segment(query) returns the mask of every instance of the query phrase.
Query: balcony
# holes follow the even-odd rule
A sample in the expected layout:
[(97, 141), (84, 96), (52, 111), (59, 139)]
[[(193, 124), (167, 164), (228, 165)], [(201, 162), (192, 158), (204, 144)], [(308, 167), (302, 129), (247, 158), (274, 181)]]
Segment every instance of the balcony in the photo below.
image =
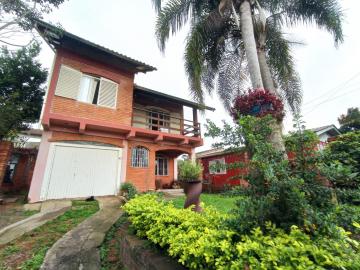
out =
[(151, 109), (151, 110), (139, 107), (134, 107), (133, 109), (132, 126), (134, 127), (146, 129), (154, 131), (159, 131), (165, 133), (181, 135), (189, 137), (200, 137), (201, 135), (200, 123), (196, 121), (188, 120), (180, 117), (180, 113), (171, 113), (163, 111), (156, 109)]

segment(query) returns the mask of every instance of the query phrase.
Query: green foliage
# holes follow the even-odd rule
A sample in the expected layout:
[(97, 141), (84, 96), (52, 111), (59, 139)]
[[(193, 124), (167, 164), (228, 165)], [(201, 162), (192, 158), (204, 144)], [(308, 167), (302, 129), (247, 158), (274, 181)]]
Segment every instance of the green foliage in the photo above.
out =
[(343, 134), (344, 133), (355, 131), (360, 131), (360, 113), (359, 108), (348, 108), (347, 113), (346, 115), (341, 115), (338, 119), (338, 120), (340, 124), (340, 130)]
[(25, 30), (30, 30), (33, 26), (35, 19), (41, 19), (43, 13), (48, 13), (52, 11), (52, 7), (57, 7), (65, 1), (63, 0), (40, 0), (42, 1), (36, 0), (2, 0), (0, 7), (1, 14), (5, 13), (8, 15), (6, 23), (12, 23), (8, 26), (14, 25), (12, 24), (17, 24)]
[(247, 267), (253, 269), (358, 269), (360, 265), (360, 259), (358, 251), (359, 243), (350, 239), (343, 230), (339, 229), (340, 237), (336, 239), (324, 237), (312, 238), (297, 227), (293, 225), (287, 233), (268, 222), (263, 231), (256, 227), (247, 234), (241, 235), (223, 225), (228, 216), (215, 211), (210, 208), (204, 207), (204, 212), (200, 214), (194, 212), (189, 209), (177, 209), (171, 203), (161, 200), (155, 195), (138, 196), (127, 203), (124, 208), (137, 235), (144, 238), (161, 247), (172, 257), (176, 258), (183, 265), (191, 269), (243, 269)]
[(123, 196), (128, 200), (134, 198), (137, 193), (137, 191), (135, 187), (132, 183), (128, 182), (124, 182), (126, 183), (121, 184), (120, 191)]
[(334, 177), (331, 179), (336, 187), (345, 188), (356, 188), (360, 187), (360, 131), (356, 131), (352, 132), (349, 132), (343, 135), (337, 137), (335, 141), (331, 142), (327, 147), (325, 152), (326, 164), (329, 170), (335, 171), (339, 174), (338, 177)]
[(343, 228), (348, 231), (355, 233), (357, 232), (360, 233), (360, 230), (356, 229), (356, 228), (353, 224), (354, 221), (360, 221), (360, 207), (346, 204), (339, 204), (336, 208), (334, 212), (332, 214), (332, 218), (337, 225)]
[(28, 128), (30, 124), (36, 122), (40, 115), (44, 92), (43, 84), (46, 80), (47, 72), (35, 58), (39, 55), (40, 49), (39, 45), (35, 44), (28, 48), (24, 48), (14, 52), (10, 52), (4, 47), (1, 49), (0, 56), (0, 140), (9, 137), (15, 136), (18, 131)]
[[(216, 90), (226, 109), (230, 109), (233, 97), (247, 89), (249, 72), (244, 47), (244, 40), (239, 27), (240, 10), (239, 5), (244, 1), (174, 0), (169, 0), (160, 8), (161, 0), (152, 0), (158, 15), (156, 25), (156, 36), (160, 50), (164, 52), (166, 43), (171, 35), (177, 34), (189, 21), (190, 26), (185, 46), (184, 60), (191, 93), (197, 101), (204, 102), (204, 86), (210, 94)], [(342, 24), (343, 14), (338, 0), (310, 1), (267, 1), (251, 1), (252, 17), (255, 34), (255, 40), (257, 44), (264, 42), (264, 48), (271, 73), (279, 91), (294, 112), (298, 110), (301, 104), (302, 95), (300, 79), (295, 69), (295, 62), (292, 55), (292, 46), (300, 43), (289, 39), (288, 35), (284, 34), (283, 26), (292, 27), (300, 23), (311, 24), (315, 23), (319, 28), (324, 29), (333, 35), (335, 43), (339, 45), (343, 40)], [(266, 25), (262, 25), (260, 14), (267, 14)]]
[(193, 162), (190, 160), (185, 160), (179, 164), (179, 181), (186, 182), (192, 182), (199, 181), (199, 176), (200, 178), (203, 169), (200, 163)]
[[(246, 179), (251, 186), (244, 188), (239, 187), (237, 193), (246, 197), (237, 203), (237, 207), (233, 211), (234, 216), (230, 219), (229, 224), (237, 231), (247, 233), (255, 227), (266, 228), (266, 221), (270, 221), (278, 227), (289, 230), (293, 224), (312, 232), (316, 226), (327, 230), (327, 223), (320, 217), (327, 216), (334, 206), (332, 199), (332, 190), (321, 182), (320, 173), (317, 163), (321, 161), (321, 156), (314, 149), (318, 141), (317, 137), (312, 133), (304, 131), (303, 123), (298, 119), (296, 126), (299, 130), (292, 133), (286, 140), (287, 145), (293, 153), (294, 158), (289, 160), (285, 159), (282, 153), (273, 148), (268, 139), (271, 134), (271, 127), (274, 120), (269, 116), (258, 118), (247, 116), (239, 118), (238, 127), (229, 127), (225, 130), (218, 128), (213, 124), (209, 125), (208, 133), (215, 137), (219, 136), (223, 144), (230, 142), (230, 147), (239, 149), (242, 145), (234, 145), (234, 143), (244, 142), (251, 159), (247, 165), (248, 173)], [(232, 141), (227, 136), (239, 138)]]
[(340, 203), (347, 204), (356, 204), (360, 205), (360, 189), (336, 189), (336, 193), (337, 199)]

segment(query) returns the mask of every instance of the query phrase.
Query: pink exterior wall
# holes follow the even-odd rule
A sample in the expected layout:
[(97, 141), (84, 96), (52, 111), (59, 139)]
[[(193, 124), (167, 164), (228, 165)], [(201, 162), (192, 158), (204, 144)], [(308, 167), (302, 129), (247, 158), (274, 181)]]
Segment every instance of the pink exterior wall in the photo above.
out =
[(42, 185), (45, 172), (48, 155), (49, 152), (50, 142), (48, 141), (52, 134), (52, 132), (48, 131), (44, 131), (42, 135), (42, 137), (36, 162), (33, 175), (28, 197), (29, 202), (36, 202), (40, 200), (41, 190)]

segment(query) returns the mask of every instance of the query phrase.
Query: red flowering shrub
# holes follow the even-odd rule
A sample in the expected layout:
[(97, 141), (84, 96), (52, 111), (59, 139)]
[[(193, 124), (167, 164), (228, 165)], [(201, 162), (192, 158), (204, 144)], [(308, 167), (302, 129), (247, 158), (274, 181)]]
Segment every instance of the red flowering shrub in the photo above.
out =
[(270, 92), (270, 91), (262, 89), (255, 89), (253, 90), (249, 90), (248, 93), (237, 96), (234, 101), (234, 104), (231, 110), (231, 113), (234, 119), (237, 119), (239, 115), (250, 115), (258, 117), (262, 117), (266, 115), (270, 114), (280, 122), (285, 116), (283, 103), (280, 98)]

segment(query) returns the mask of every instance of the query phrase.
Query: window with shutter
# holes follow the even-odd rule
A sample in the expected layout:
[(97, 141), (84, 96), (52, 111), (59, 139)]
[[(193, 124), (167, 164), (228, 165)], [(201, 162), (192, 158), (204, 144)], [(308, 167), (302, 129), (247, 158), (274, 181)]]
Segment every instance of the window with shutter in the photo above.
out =
[(116, 102), (117, 94), (118, 84), (115, 83), (111, 81), (101, 78), (100, 83), (100, 88), (98, 101), (98, 105), (114, 108), (116, 107)]
[(55, 91), (55, 95), (73, 99), (77, 99), (80, 86), (81, 76), (82, 78), (82, 73), (78, 71), (63, 65), (62, 65), (60, 69), (59, 77), (57, 83), (56, 89)]

